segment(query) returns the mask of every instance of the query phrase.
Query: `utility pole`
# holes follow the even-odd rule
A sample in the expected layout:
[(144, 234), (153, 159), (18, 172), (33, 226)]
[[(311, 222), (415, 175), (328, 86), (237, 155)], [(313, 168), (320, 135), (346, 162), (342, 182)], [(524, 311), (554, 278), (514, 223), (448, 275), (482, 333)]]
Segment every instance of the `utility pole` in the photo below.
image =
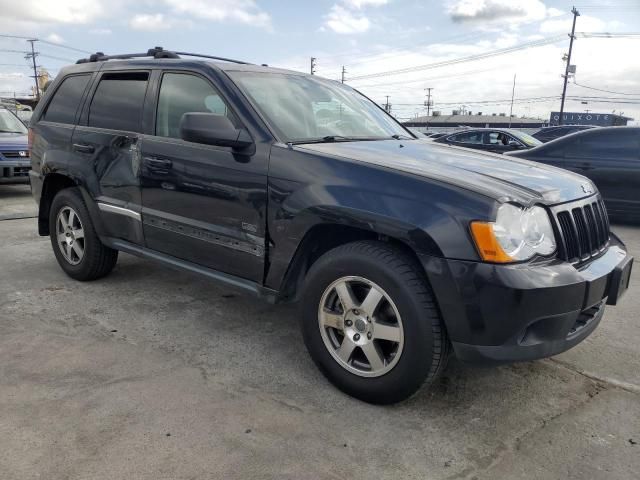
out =
[(33, 74), (35, 85), (35, 91), (36, 97), (39, 102), (40, 98), (40, 95), (38, 81), (39, 77), (37, 73), (36, 58), (36, 53), (34, 47), (34, 43), (38, 40), (34, 39), (29, 39), (31, 40), (27, 40), (31, 45), (31, 54), (27, 54), (26, 58), (31, 57), (33, 66)]
[(311, 57), (310, 60), (310, 74), (313, 75), (315, 74), (316, 68), (316, 60), (318, 60), (314, 57)]
[(431, 100), (431, 89), (432, 91), (433, 87), (427, 87), (429, 88), (425, 88), (425, 90), (427, 93), (427, 99), (425, 103), (425, 104), (427, 108), (427, 116), (428, 118), (430, 114)]
[(514, 73), (511, 102), (510, 110), (509, 127), (510, 128), (511, 128), (513, 112), (514, 95), (515, 91), (516, 75), (515, 73)]
[(346, 70), (345, 66), (342, 66), (341, 81), (341, 83), (345, 83), (345, 78)]
[(561, 102), (560, 113), (558, 122), (559, 126), (563, 124), (563, 116), (566, 93), (567, 85), (569, 74), (571, 59), (573, 42), (575, 38), (575, 33), (576, 19), (580, 14), (574, 5), (571, 12), (573, 13), (573, 19), (572, 30), (570, 36), (570, 42), (568, 54), (566, 62), (566, 67), (564, 77), (563, 88)]

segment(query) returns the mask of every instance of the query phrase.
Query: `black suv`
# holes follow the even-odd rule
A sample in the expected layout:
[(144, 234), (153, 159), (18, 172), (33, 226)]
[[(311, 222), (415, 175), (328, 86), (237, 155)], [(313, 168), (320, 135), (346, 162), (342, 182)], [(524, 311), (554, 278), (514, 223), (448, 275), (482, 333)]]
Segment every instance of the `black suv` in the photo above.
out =
[(304, 340), (316, 364), (335, 385), (352, 395), (370, 402), (391, 403), (405, 398), (441, 373), (451, 348), (460, 359), (474, 363), (528, 360), (557, 354), (581, 342), (598, 326), (606, 304), (615, 304), (628, 285), (632, 261), (620, 240), (611, 231), (599, 193), (587, 178), (557, 168), (418, 140), (374, 103), (347, 85), (304, 74), (221, 59), (193, 60), (194, 55), (155, 49), (144, 54), (112, 56), (97, 54), (61, 71), (34, 113), (30, 135), (32, 154), (31, 188), (39, 206), (39, 234), (50, 236), (54, 254), (65, 273), (78, 280), (94, 280), (111, 272), (121, 251), (201, 274), (245, 290), (272, 302), (298, 300)]

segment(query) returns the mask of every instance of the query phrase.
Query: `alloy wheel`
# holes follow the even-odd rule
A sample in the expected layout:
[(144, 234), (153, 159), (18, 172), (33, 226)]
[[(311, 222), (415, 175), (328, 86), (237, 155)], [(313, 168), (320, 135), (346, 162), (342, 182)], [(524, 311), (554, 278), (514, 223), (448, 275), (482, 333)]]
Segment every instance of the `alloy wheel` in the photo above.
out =
[(85, 249), (85, 238), (83, 226), (77, 213), (70, 206), (65, 206), (59, 212), (56, 221), (56, 235), (58, 247), (66, 261), (72, 265), (77, 265), (83, 260)]
[(322, 295), (318, 311), (318, 322), (324, 344), (334, 359), (346, 370), (363, 377), (377, 377), (388, 373), (397, 363), (402, 353), (404, 342), (403, 326), (399, 312), (392, 299), (380, 286), (365, 278), (356, 276), (341, 277), (328, 286)]

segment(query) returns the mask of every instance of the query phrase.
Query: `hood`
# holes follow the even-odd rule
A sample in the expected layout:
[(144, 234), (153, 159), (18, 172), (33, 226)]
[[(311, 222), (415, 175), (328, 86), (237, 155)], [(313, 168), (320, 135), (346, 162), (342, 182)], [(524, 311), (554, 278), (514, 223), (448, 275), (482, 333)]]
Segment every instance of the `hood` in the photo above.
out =
[(537, 202), (549, 204), (560, 203), (588, 196), (583, 185), (587, 184), (592, 192), (597, 191), (589, 179), (566, 170), (526, 160), (430, 142), (413, 140), (404, 141), (392, 140), (374, 141), (342, 142), (296, 145), (296, 149), (345, 158), (415, 174), (475, 191), (501, 201), (511, 200), (525, 205)]
[(28, 139), (26, 134), (16, 133), (0, 132), (0, 150), (5, 149), (21, 149), (26, 150), (28, 145)]

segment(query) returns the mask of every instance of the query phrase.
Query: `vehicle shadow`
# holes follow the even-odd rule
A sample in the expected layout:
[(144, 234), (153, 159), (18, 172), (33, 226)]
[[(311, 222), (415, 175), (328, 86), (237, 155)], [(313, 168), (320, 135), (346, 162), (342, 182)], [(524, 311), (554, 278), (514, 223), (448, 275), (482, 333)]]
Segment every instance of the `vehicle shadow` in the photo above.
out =
[[(111, 289), (128, 289), (136, 284), (137, 305), (128, 306), (131, 313), (150, 318), (157, 334), (152, 341), (162, 348), (167, 347), (166, 341), (170, 336), (171, 350), (191, 362), (196, 357), (198, 367), (219, 375), (224, 367), (216, 359), (221, 355), (252, 363), (251, 369), (243, 369), (244, 379), (263, 392), (292, 397), (321, 409), (326, 405), (341, 404), (346, 407), (363, 404), (333, 388), (313, 364), (306, 351), (299, 328), (298, 304), (270, 305), (249, 295), (189, 273), (180, 272), (123, 254), (118, 265), (111, 275), (105, 279)], [(480, 367), (459, 363), (452, 354), (442, 376), (406, 401), (388, 408), (430, 416), (437, 412), (467, 416), (480, 407), (479, 416), (504, 415), (509, 402), (519, 407), (535, 398), (548, 398), (557, 389), (565, 399), (574, 394), (583, 395), (593, 383), (548, 361), (529, 362), (495, 367)], [(153, 292), (171, 292), (157, 299)], [(251, 361), (257, 356), (263, 359), (257, 363)], [(234, 368), (229, 368), (228, 375), (236, 373)], [(321, 384), (323, 392), (319, 399), (318, 391)]]

